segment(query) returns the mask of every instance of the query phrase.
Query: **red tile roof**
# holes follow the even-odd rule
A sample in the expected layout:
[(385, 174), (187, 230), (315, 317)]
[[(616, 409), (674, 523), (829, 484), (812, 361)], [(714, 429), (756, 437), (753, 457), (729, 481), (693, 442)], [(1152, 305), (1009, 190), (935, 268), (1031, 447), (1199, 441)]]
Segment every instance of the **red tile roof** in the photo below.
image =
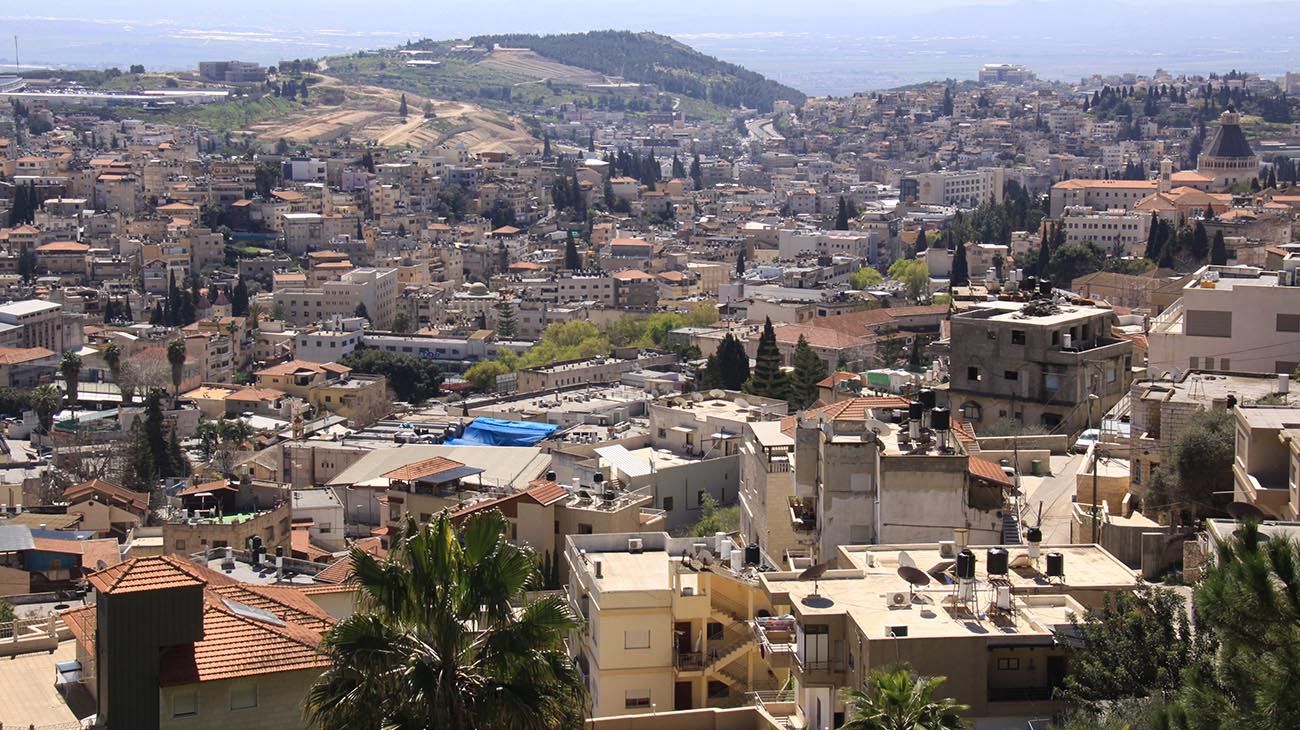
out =
[[(857, 396), (830, 404), (805, 410), (807, 416), (827, 415), (831, 420), (861, 421), (867, 419), (869, 409), (907, 409), (909, 401), (901, 396)], [(792, 415), (781, 419), (781, 430), (785, 435), (793, 436), (797, 423), (797, 416)]]
[(173, 556), (151, 556), (132, 559), (92, 575), (88, 579), (92, 586), (100, 593), (111, 595), (178, 588), (204, 586), (208, 582), (200, 576), (197, 567)]
[(10, 365), (31, 362), (53, 357), (56, 353), (51, 350), (42, 347), (20, 348), (6, 348), (0, 348), (0, 365)]
[(563, 486), (551, 481), (544, 481), (530, 486), (525, 492), (526, 495), (542, 506), (548, 506), (559, 501), (567, 496), (567, 491)]
[(221, 490), (238, 491), (238, 487), (231, 486), (227, 480), (217, 480), (209, 482), (197, 484), (179, 491), (175, 495), (179, 497), (190, 496), (205, 492), (211, 492)]
[(311, 543), (310, 538), (310, 524), (293, 524), (291, 531), (291, 551), (294, 557), (315, 562), (332, 557), (332, 553)]
[(137, 511), (144, 511), (148, 510), (149, 494), (138, 492), (98, 479), (94, 479), (65, 489), (63, 495), (64, 499), (74, 504), (85, 500), (78, 499), (84, 496), (97, 496), (104, 500), (127, 506)]
[(982, 458), (971, 456), (968, 462), (968, 469), (971, 476), (995, 483), (1008, 488), (1014, 487), (1014, 483), (1005, 473), (1000, 465)]
[(381, 477), (393, 480), (412, 481), (431, 476), (436, 474), (466, 466), (462, 463), (442, 456), (437, 456), (412, 463), (380, 475)]
[(321, 634), (288, 621), (282, 626), (240, 615), (222, 602), (210, 602), (204, 607), (203, 624), (203, 639), (192, 644), (170, 647), (162, 650), (159, 673), (160, 687), (325, 667), (329, 660), (317, 651)]

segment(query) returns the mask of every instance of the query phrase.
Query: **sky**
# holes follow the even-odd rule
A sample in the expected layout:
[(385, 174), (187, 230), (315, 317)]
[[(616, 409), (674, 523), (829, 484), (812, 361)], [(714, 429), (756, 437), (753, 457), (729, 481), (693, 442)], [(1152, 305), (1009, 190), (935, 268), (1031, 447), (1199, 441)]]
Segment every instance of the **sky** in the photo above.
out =
[(1157, 67), (1193, 73), (1244, 68), (1272, 75), (1300, 65), (1300, 2), (1293, 0), (912, 0), (897, 3), (878, 0), (656, 0), (604, 0), (597, 2), (486, 0), (470, 3), (333, 0), (298, 1), (230, 0), (220, 3), (177, 3), (172, 0), (65, 0), (43, 15), (39, 5), (22, 4), (23, 14), (0, 8), (0, 68), (13, 62), (12, 34), (19, 35), (19, 57), (24, 63), (74, 67), (140, 64), (165, 69), (191, 67), (202, 59), (237, 58), (264, 62), (387, 46), (422, 37), (445, 39), (485, 33), (574, 31), (609, 28), (657, 31), (815, 94), (840, 94), (939, 78), (972, 78), (983, 62), (1025, 62), (1047, 78), (1074, 78), (1093, 72), (1151, 72)]

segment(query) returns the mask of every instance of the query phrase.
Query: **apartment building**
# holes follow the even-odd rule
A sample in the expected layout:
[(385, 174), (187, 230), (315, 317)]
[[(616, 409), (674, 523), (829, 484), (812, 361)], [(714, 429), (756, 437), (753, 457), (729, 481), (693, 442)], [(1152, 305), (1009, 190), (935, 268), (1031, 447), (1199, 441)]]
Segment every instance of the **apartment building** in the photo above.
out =
[(1246, 266), (1210, 266), (1199, 269), (1181, 289), (1181, 298), (1152, 322), (1147, 335), (1149, 346), (1148, 372), (1155, 377), (1163, 373), (1176, 374), (1190, 370), (1277, 373), (1293, 373), (1300, 365), (1300, 281), (1300, 268), (1272, 271)]
[(357, 268), (342, 275), (339, 281), (327, 281), (316, 287), (308, 287), (301, 284), (276, 288), (273, 293), (274, 305), (282, 308), (287, 321), (296, 326), (357, 316), (359, 306), (364, 305), (366, 317), (375, 329), (389, 328), (395, 315), (398, 292), (398, 271), (391, 268)]
[(1002, 421), (1037, 425), (1059, 433), (1071, 433), (1087, 427), (1090, 397), (1096, 395), (1095, 413), (1105, 413), (1127, 392), (1131, 381), (1132, 342), (1111, 336), (1114, 313), (1110, 308), (1069, 304), (1042, 297), (1025, 302), (1005, 301), (983, 303), (951, 319), (949, 405), (971, 424), (990, 424)]
[(1140, 257), (1144, 255), (1150, 226), (1150, 215), (1121, 210), (1097, 210), (1086, 207), (1068, 207), (1060, 221), (1064, 229), (1067, 245), (1090, 241), (1112, 256), (1131, 256)]
[(758, 587), (757, 572), (745, 561), (744, 552), (723, 534), (708, 538), (673, 538), (661, 531), (600, 535), (569, 535), (564, 553), (569, 575), (566, 590), (571, 603), (584, 619), (584, 627), (570, 637), (569, 646), (590, 690), (593, 717), (658, 713), (708, 707), (733, 706), (749, 692), (776, 689), (782, 686), (789, 670), (775, 669), (767, 661), (746, 621), (772, 611)]
[(1169, 279), (1151, 275), (1135, 275), (1103, 271), (1087, 274), (1072, 281), (1069, 289), (1083, 297), (1134, 310), (1144, 310), (1153, 316), (1164, 311), (1163, 300), (1154, 294), (1170, 283)]
[(1118, 180), (1074, 179), (1059, 182), (1052, 186), (1050, 193), (1050, 217), (1060, 219), (1067, 208), (1077, 207), (1090, 208), (1097, 210), (1130, 210), (1140, 201), (1157, 192), (1159, 184), (1158, 180)]
[(645, 352), (629, 357), (600, 357), (581, 360), (560, 362), (546, 366), (523, 369), (518, 372), (517, 389), (522, 392), (547, 390), (571, 385), (616, 382), (623, 374), (652, 367), (667, 367), (676, 364), (676, 355), (663, 353)]
[(920, 402), (897, 397), (855, 397), (803, 412), (800, 416), (776, 423), (748, 423), (741, 447), (741, 535), (761, 548), (768, 564), (782, 569), (828, 559), (839, 545), (875, 542), (914, 542), (939, 539), (960, 528), (974, 539), (991, 542), (1017, 537), (1015, 524), (1004, 525), (1003, 511), (1009, 503), (1012, 484), (998, 465), (968, 453), (969, 432), (954, 429), (946, 409), (934, 409), (935, 393), (924, 390)]
[(1106, 595), (1136, 590), (1139, 576), (1097, 545), (1046, 545), (967, 547), (960, 532), (951, 541), (937, 544), (849, 545), (838, 548), (830, 569), (815, 581), (801, 579), (797, 571), (760, 573), (759, 579), (773, 615), (790, 619), (759, 619), (755, 624), (760, 644), (774, 666), (788, 666), (794, 683), (795, 713), (784, 718), (789, 726), (825, 730), (840, 727), (847, 718), (842, 690), (862, 688), (873, 670), (904, 664), (920, 675), (946, 677), (938, 693), (968, 706), (964, 718), (975, 727), (1025, 727), (1032, 719), (1050, 717), (1064, 706), (1053, 694), (1066, 677), (1069, 651), (1055, 632), (1070, 629), (1070, 617), (1100, 606)]
[(1284, 406), (1238, 406), (1233, 409), (1236, 423), (1235, 452), (1233, 465), (1234, 499), (1255, 505), (1270, 519), (1294, 521), (1300, 516), (1300, 400)]
[(295, 346), (295, 359), (316, 363), (337, 362), (362, 344), (365, 320), (357, 317), (335, 319), (324, 328), (311, 332), (304, 332), (297, 335)]
[(79, 346), (81, 338), (81, 328), (66, 326), (63, 305), (40, 300), (31, 299), (0, 304), (0, 340), (5, 346), (25, 348), (44, 348), (57, 353)]
[(992, 167), (983, 167), (975, 170), (945, 171), (919, 174), (915, 176), (918, 194), (917, 202), (924, 204), (972, 207), (991, 201), (1001, 203), (1006, 179), (1006, 168)]
[(859, 259), (866, 259), (869, 263), (876, 264), (880, 259), (884, 241), (877, 233), (856, 231), (780, 229), (777, 248), (780, 259), (792, 261), (801, 257), (812, 256), (847, 256)]

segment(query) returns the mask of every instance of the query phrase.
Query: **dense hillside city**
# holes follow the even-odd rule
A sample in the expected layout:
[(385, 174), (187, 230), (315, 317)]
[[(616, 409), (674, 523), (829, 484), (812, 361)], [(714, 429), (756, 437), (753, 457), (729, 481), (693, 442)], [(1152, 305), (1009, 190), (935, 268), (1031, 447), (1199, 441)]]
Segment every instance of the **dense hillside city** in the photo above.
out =
[(61, 728), (588, 728), (595, 730), (958, 728), (1290, 728), (1300, 709), (1290, 683), (1300, 670), (1300, 403), (1290, 392), (1300, 373), (1300, 73), (1146, 71), (1048, 80), (1023, 64), (990, 62), (959, 78), (832, 97), (813, 96), (654, 32), (599, 31), (412, 40), (391, 47), (276, 63), (213, 59), (188, 68), (0, 70), (0, 415), (0, 727)]

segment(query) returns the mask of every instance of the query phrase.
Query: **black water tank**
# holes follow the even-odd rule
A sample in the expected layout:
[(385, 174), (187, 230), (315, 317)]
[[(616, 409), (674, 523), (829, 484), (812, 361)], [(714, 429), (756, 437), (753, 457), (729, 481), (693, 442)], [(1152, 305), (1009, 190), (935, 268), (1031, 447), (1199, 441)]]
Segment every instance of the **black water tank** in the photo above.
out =
[(924, 411), (924, 407), (920, 401), (912, 401), (909, 403), (908, 412), (909, 420), (916, 421), (920, 420)]
[(556, 481), (556, 472), (552, 470), (547, 471), (545, 477), (547, 481), (554, 482)]
[(592, 477), (593, 484), (599, 485), (604, 482), (604, 475), (600, 472), (595, 472)]
[(1042, 543), (1042, 532), (1040, 528), (1036, 527), (1031, 527), (1026, 530), (1026, 541), (1029, 543)]
[(758, 565), (761, 563), (760, 546), (756, 543), (750, 543), (745, 547), (744, 560), (747, 565)]
[(925, 388), (920, 390), (919, 395), (919, 400), (925, 410), (934, 408), (937, 402), (936, 398), (936, 394), (933, 389)]
[(956, 574), (959, 579), (974, 579), (976, 567), (976, 556), (969, 548), (965, 548), (958, 553), (956, 560)]
[(950, 413), (949, 409), (943, 408), (934, 408), (931, 415), (931, 428), (938, 431), (946, 431), (950, 429)]
[(284, 549), (283, 546), (277, 546), (275, 549), (275, 553), (276, 557), (283, 557), (284, 553)]
[(1229, 394), (1226, 399), (1227, 408), (1230, 410), (1235, 407), (1237, 403), (1237, 399), (1235, 395)]
[(1060, 578), (1064, 578), (1064, 555), (1059, 552), (1049, 552), (1046, 556), (1046, 573), (1049, 578), (1055, 577)]
[(1039, 292), (1042, 297), (1050, 297), (1053, 292), (1053, 285), (1051, 279), (1044, 279), (1039, 282)]
[(1006, 549), (998, 547), (987, 549), (986, 561), (987, 559), (987, 570), (989, 575), (1006, 575), (1008, 571), (1009, 557)]
[(1031, 293), (1036, 293), (1037, 289), (1037, 277), (1032, 275), (1025, 277), (1022, 286), (1020, 290)]
[(253, 551), (259, 551), (262, 546), (263, 542), (261, 536), (255, 535), (250, 538), (250, 546)]

